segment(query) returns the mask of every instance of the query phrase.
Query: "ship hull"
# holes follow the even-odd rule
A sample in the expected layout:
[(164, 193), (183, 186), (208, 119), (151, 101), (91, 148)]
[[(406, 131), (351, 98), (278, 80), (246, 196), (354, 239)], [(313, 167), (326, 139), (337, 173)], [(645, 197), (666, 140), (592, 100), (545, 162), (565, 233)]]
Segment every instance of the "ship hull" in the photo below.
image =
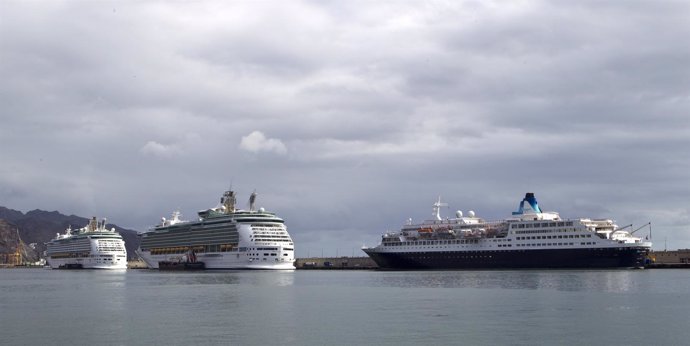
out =
[(643, 268), (648, 251), (647, 247), (623, 247), (619, 248), (548, 249), (487, 251), (461, 251), (393, 252), (376, 251), (376, 249), (363, 249), (374, 260), (381, 269), (500, 269), (564, 269), (571, 268), (575, 269), (600, 268)]
[[(206, 270), (232, 270), (239, 269), (262, 270), (290, 270), (295, 269), (294, 263), (287, 261), (256, 261), (246, 260), (243, 256), (233, 252), (222, 252), (220, 253), (213, 253), (197, 254), (197, 260), (204, 263)], [(159, 262), (174, 261), (176, 256), (166, 255), (153, 255), (148, 251), (142, 251), (138, 250), (137, 253), (150, 269), (159, 269)]]
[(114, 263), (105, 263), (99, 262), (90, 258), (54, 258), (48, 257), (47, 262), (52, 269), (95, 269), (118, 270), (123, 270), (127, 269), (127, 263), (126, 258), (116, 258)]

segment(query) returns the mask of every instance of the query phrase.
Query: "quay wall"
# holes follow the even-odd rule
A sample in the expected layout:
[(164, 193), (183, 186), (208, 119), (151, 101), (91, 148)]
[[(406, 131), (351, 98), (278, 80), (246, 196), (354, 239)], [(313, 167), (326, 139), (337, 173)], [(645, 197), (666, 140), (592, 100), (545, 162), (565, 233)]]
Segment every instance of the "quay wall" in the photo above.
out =
[(653, 263), (658, 264), (662, 264), (666, 265), (671, 264), (690, 264), (690, 249), (677, 249), (679, 250), (659, 251), (654, 251), (649, 253), (649, 257)]
[[(295, 267), (298, 269), (362, 269), (374, 269), (378, 266), (368, 257), (311, 257), (309, 258), (299, 258), (295, 260)], [(138, 260), (128, 261), (128, 269), (147, 269), (148, 267), (145, 262)]]
[(376, 269), (377, 267), (376, 263), (368, 257), (309, 257), (307, 258), (298, 258), (295, 262), (295, 267), (298, 269)]

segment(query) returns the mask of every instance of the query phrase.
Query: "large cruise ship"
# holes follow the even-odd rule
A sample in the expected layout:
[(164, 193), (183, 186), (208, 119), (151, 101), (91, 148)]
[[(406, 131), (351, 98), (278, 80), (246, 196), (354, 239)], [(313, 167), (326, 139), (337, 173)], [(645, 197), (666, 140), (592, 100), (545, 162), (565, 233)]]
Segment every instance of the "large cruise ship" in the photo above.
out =
[(383, 269), (445, 269), (504, 268), (635, 268), (642, 267), (652, 244), (625, 230), (628, 226), (620, 228), (610, 219), (561, 219), (557, 212), (542, 212), (533, 193), (527, 193), (519, 206), (519, 210), (506, 219), (499, 221), (485, 221), (470, 210), (465, 217), (461, 211), (456, 212), (456, 218), (441, 219), (440, 208), (447, 205), (439, 200), (434, 205), (434, 219), (425, 221), (420, 224), (412, 224), (410, 219), (399, 231), (384, 234), (380, 244), (372, 248), (363, 247), (363, 251)]
[(106, 219), (99, 222), (94, 216), (86, 226), (73, 231), (70, 226), (63, 234), (57, 234), (55, 238), (46, 244), (47, 248), (46, 253), (48, 263), (51, 268), (58, 269), (127, 269), (127, 255), (124, 241), (120, 234), (113, 229), (106, 229)]
[(137, 252), (150, 268), (158, 269), (160, 264), (167, 267), (175, 263), (202, 262), (205, 269), (294, 269), (294, 245), (282, 219), (262, 208), (255, 209), (256, 194), (252, 193), (249, 200), (249, 210), (236, 209), (236, 196), (234, 191), (226, 191), (222, 197), (218, 207), (198, 212), (198, 221), (181, 221), (179, 212), (174, 212), (170, 221), (163, 218), (161, 223), (149, 231), (140, 235), (141, 243)]

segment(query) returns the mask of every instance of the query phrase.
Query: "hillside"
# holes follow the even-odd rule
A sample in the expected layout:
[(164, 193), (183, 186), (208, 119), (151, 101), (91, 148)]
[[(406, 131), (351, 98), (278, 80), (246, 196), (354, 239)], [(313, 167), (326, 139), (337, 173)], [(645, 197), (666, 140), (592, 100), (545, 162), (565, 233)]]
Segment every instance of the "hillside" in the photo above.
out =
[[(0, 218), (18, 227), (20, 235), (24, 243), (28, 244), (32, 243), (36, 243), (36, 251), (41, 255), (45, 249), (45, 243), (54, 238), (57, 233), (63, 233), (70, 226), (73, 228), (79, 228), (88, 224), (89, 218), (72, 215), (67, 216), (55, 211), (32, 210), (25, 214), (21, 212), (4, 207), (0, 207)], [(113, 224), (107, 224), (107, 228), (115, 228), (122, 236), (125, 242), (128, 256), (130, 259), (135, 257), (135, 250), (139, 244), (139, 239), (136, 231), (125, 229)], [(5, 238), (0, 238), (1, 243)]]

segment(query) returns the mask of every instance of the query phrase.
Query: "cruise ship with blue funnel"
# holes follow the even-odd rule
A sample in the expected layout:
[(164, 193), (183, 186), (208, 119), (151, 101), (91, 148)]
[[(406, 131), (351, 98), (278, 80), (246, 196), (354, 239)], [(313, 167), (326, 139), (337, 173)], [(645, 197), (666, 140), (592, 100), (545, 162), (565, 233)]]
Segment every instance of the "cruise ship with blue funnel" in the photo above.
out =
[(558, 213), (542, 211), (533, 193), (527, 193), (516, 211), (507, 219), (496, 221), (486, 221), (470, 211), (465, 215), (460, 211), (456, 212), (456, 217), (443, 219), (440, 214), (441, 207), (446, 206), (440, 199), (433, 206), (433, 219), (414, 225), (410, 218), (400, 231), (388, 232), (383, 235), (380, 244), (374, 247), (363, 247), (363, 251), (374, 260), (381, 269), (491, 269), (554, 268), (642, 268), (652, 245), (649, 241), (635, 236), (624, 227), (620, 228), (611, 219), (561, 219)]

